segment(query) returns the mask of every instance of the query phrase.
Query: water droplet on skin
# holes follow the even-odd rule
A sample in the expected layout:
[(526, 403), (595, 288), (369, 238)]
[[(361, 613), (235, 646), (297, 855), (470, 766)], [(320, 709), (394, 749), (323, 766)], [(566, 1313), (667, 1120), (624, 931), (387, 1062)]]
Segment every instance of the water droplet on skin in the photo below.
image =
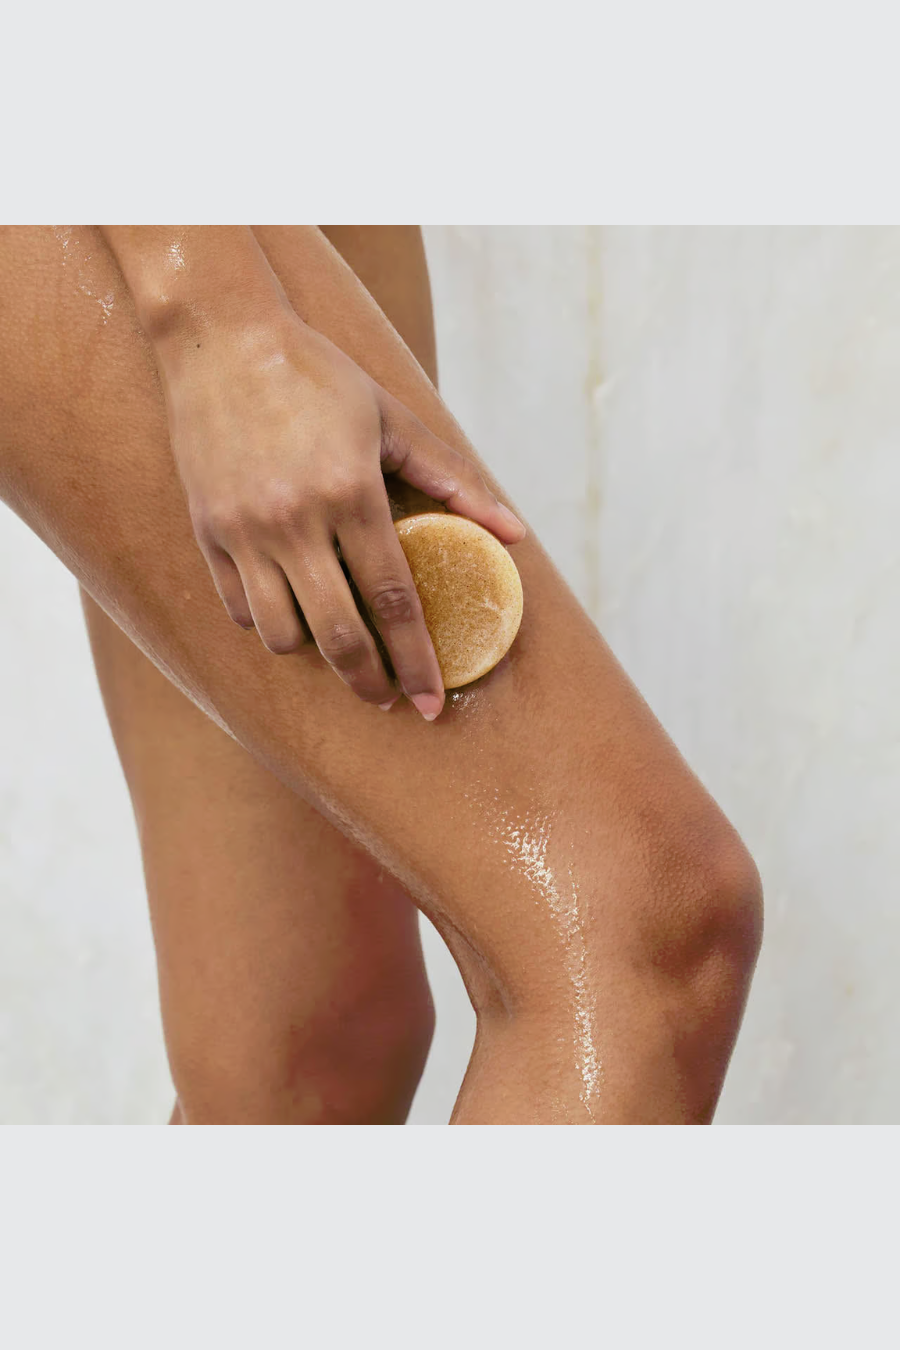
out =
[(95, 294), (91, 273), (92, 253), (85, 253), (81, 259), (75, 258), (73, 243), (77, 243), (72, 226), (53, 226), (52, 231), (60, 246), (62, 257), (62, 266), (74, 274), (75, 284), (79, 292), (96, 303), (101, 311), (103, 326), (107, 323), (114, 307), (115, 295), (113, 291), (106, 291), (101, 295)]
[[(589, 1120), (594, 1120), (602, 1085), (602, 1065), (596, 1041), (596, 1010), (589, 967), (589, 951), (585, 933), (585, 916), (579, 894), (574, 858), (575, 841), (568, 846), (568, 862), (557, 864), (561, 845), (554, 844), (554, 813), (535, 800), (535, 791), (524, 788), (524, 805), (514, 807), (489, 776), (490, 771), (484, 760), (480, 712), (489, 712), (484, 685), (448, 691), (446, 702), (470, 734), (473, 758), (473, 778), (463, 792), (463, 799), (478, 809), (488, 831), (503, 850), (511, 867), (531, 892), (535, 903), (550, 915), (563, 952), (565, 976), (569, 988), (573, 1066), (579, 1081), (579, 1102)], [(562, 1113), (567, 1121), (573, 1121), (570, 1109)]]

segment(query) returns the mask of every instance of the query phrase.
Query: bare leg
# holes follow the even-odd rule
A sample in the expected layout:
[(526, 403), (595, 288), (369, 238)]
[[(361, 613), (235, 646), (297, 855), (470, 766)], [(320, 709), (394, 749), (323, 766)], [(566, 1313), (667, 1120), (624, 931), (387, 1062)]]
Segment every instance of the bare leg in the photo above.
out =
[[(397, 881), (257, 762), (170, 683), (89, 596), (82, 594), (97, 671), (137, 818), (159, 965), (162, 1012), (170, 1064), (178, 1093), (171, 1123), (398, 1123), (405, 1119), (427, 1055), (434, 1013), (422, 961), (416, 910)], [(416, 227), (337, 229), (336, 244), (414, 350), (432, 378), (436, 378), (430, 295), (420, 233)]]
[(183, 1120), (192, 1123), (401, 1123), (406, 1117), (428, 1050), (434, 1016), (422, 961), (415, 910), (397, 882), (224, 733), (167, 680), (92, 601), (88, 619), (100, 682), (138, 820), (157, 956), (166, 1044)]
[[(290, 787), (317, 805), (388, 867), (436, 922), (460, 965), (479, 1015), (476, 1048), (455, 1112), (459, 1122), (703, 1121), (714, 1109), (744, 1003), (760, 935), (759, 878), (741, 843), (661, 730), (532, 536), (514, 549), (527, 597), (522, 630), (508, 658), (479, 684), (453, 696), (439, 721), (429, 726), (404, 704), (386, 715), (358, 701), (311, 650), (275, 659), (225, 616), (194, 540), (167, 446), (164, 412), (152, 362), (115, 268), (96, 232), (80, 231), (78, 249), (93, 284), (72, 277), (54, 232), (13, 230), (0, 243), (0, 359), (6, 374), (0, 394), (0, 486), (5, 497), (80, 578), (92, 595), (190, 696)], [(276, 227), (257, 232), (297, 311), (344, 349), (436, 432), (466, 453), (474, 454), (418, 365), (352, 274), (315, 228)]]

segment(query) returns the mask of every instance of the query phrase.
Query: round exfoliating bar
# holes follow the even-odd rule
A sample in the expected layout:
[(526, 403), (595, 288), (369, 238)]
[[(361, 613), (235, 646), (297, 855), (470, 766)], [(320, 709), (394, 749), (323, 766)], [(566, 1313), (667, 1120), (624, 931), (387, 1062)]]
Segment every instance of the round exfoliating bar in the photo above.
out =
[(491, 670), (507, 653), (519, 629), (524, 604), (520, 575), (508, 551), (493, 534), (467, 518), (442, 512), (412, 515), (394, 523), (423, 607), (425, 621), (437, 655), (445, 690), (465, 686)]

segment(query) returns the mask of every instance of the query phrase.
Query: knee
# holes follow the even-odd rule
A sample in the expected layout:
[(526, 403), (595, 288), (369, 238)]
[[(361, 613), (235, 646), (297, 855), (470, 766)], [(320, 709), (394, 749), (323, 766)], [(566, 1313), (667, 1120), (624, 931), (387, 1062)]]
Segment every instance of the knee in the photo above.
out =
[(192, 1124), (396, 1124), (404, 1122), (428, 1054), (434, 1027), (434, 1010), (425, 981), (415, 986), (342, 991), (325, 1007), (319, 1006), (297, 1025), (261, 1026), (252, 1015), (245, 1021), (231, 1015), (227, 1029), (197, 1023), (177, 1037), (169, 1037), (169, 1056), (182, 1121)]
[(747, 849), (720, 811), (707, 801), (695, 815), (659, 813), (618, 831), (612, 844), (608, 821), (603, 821), (603, 845), (596, 850), (592, 880), (575, 906), (566, 907), (564, 888), (553, 881), (553, 904), (540, 904), (537, 922), (515, 946), (512, 961), (492, 962), (452, 948), (478, 1016), (485, 1025), (502, 1026), (512, 1017), (551, 1024), (568, 1015), (573, 983), (581, 985), (584, 1001), (605, 1000), (614, 988), (633, 993), (650, 1006), (679, 1001), (716, 1005), (719, 1012), (742, 1008), (761, 944), (763, 920), (762, 890), (758, 871)]
[(725, 818), (717, 815), (711, 823), (683, 828), (656, 859), (654, 884), (649, 889), (650, 901), (637, 931), (638, 957), (650, 972), (679, 985), (693, 998), (704, 996), (713, 1002), (743, 1004), (760, 948), (763, 929), (763, 903), (760, 877), (751, 855)]
[(638, 974), (635, 1003), (642, 1007), (649, 1042), (654, 1044), (680, 1080), (685, 1119), (704, 1121), (712, 1117), (740, 1025), (762, 939), (763, 905), (760, 877), (750, 854), (722, 817), (700, 839), (691, 831), (679, 841), (676, 861), (658, 879), (634, 937), (628, 969)]

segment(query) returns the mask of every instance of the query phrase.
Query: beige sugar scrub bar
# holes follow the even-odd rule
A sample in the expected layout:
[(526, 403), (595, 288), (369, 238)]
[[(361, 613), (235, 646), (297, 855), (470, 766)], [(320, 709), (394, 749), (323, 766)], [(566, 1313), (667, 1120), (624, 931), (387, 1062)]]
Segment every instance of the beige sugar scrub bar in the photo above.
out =
[(429, 512), (395, 520), (395, 527), (423, 607), (425, 621), (437, 655), (445, 689), (462, 687), (490, 671), (507, 653), (519, 628), (524, 603), (520, 575), (508, 551), (493, 534), (469, 519), (444, 512)]

